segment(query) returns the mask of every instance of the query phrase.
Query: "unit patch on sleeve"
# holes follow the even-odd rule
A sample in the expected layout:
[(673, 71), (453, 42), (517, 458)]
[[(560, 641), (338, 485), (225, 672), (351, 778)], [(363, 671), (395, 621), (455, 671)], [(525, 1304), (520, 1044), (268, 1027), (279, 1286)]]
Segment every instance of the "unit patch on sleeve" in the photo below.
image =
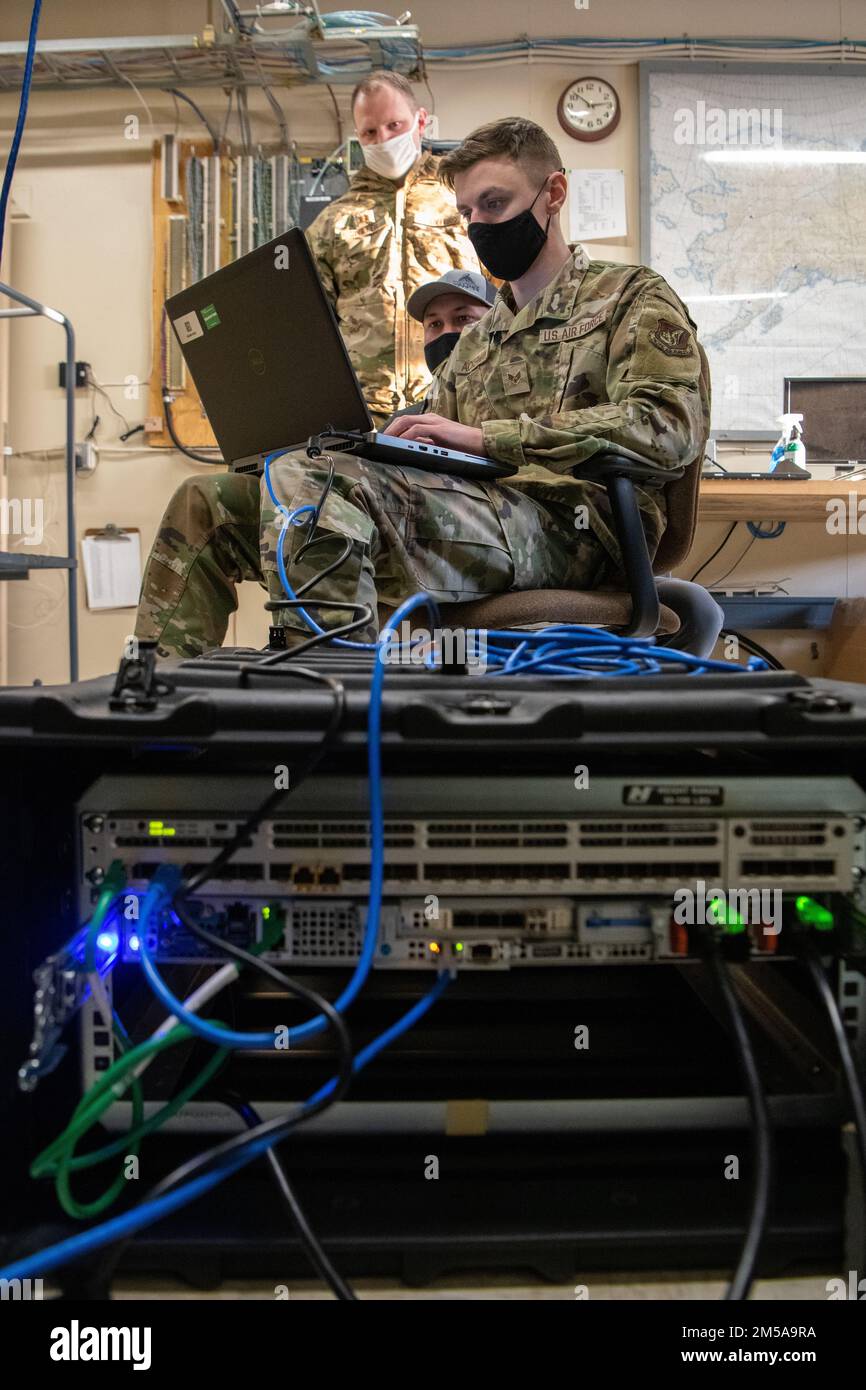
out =
[(688, 329), (663, 317), (659, 317), (656, 327), (649, 337), (649, 341), (667, 356), (685, 357), (693, 355), (691, 335)]

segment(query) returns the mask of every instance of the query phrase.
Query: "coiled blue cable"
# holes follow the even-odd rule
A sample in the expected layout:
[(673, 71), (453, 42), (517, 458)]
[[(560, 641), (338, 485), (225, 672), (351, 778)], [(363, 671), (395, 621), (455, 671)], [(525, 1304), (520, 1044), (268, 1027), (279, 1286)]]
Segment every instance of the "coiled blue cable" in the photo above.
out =
[(749, 533), (756, 539), (775, 539), (782, 535), (786, 528), (786, 524), (784, 521), (778, 522), (768, 530), (763, 530), (763, 523), (756, 523), (751, 520), (746, 523)]

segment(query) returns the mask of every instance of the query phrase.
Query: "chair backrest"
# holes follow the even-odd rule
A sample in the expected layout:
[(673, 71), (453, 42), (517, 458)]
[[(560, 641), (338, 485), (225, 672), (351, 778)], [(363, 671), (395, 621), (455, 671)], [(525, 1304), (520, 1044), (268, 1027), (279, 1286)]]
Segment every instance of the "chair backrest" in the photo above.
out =
[[(669, 483), (665, 490), (667, 521), (653, 563), (653, 571), (658, 574), (670, 572), (682, 563), (691, 548), (696, 525), (700, 484), (704, 454), (709, 434), (702, 436), (696, 458), (687, 468), (683, 476)], [(701, 377), (709, 398), (710, 385), (709, 368), (703, 348), (697, 344), (701, 362)]]

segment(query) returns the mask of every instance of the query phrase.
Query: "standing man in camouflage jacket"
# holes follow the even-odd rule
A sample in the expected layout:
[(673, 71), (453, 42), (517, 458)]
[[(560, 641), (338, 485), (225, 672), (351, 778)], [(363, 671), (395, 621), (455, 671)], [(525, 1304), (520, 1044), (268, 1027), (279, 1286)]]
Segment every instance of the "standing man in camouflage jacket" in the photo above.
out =
[(348, 191), (325, 208), (308, 229), (307, 236), (326, 291), (333, 304), (346, 345), (378, 428), (396, 411), (422, 397), (429, 378), (424, 359), (422, 330), (405, 308), (410, 297), (422, 285), (453, 269), (478, 270), (477, 258), (457, 212), (453, 195), (438, 178), (438, 158), (421, 150), (421, 139), (429, 118), (426, 110), (418, 105), (409, 82), (399, 74), (383, 71), (373, 73), (356, 86), (352, 102), (353, 118), (367, 167), (353, 175)]
[[(432, 387), (424, 415), (403, 415), (388, 426), (388, 432), (519, 465), (515, 476), (497, 484), (381, 465), (350, 455), (336, 454), (337, 476), (319, 520), (318, 533), (335, 539), (287, 568), (295, 588), (326, 566), (352, 538), (352, 553), (339, 569), (316, 585), (315, 596), (367, 604), (371, 613), (366, 638), (376, 637), (378, 601), (393, 605), (418, 589), (455, 603), (511, 589), (623, 587), (622, 562), (602, 487), (581, 478), (581, 464), (610, 443), (629, 447), (660, 467), (696, 466), (709, 430), (709, 380), (706, 361), (686, 307), (663, 278), (646, 267), (591, 261), (582, 248), (567, 245), (558, 222), (568, 191), (557, 148), (542, 128), (520, 117), (480, 127), (442, 161), (441, 172), (452, 185), (479, 258), (492, 275), (507, 282), (490, 312), (465, 331)], [(294, 453), (275, 461), (273, 476), (276, 494), (289, 509), (318, 501), (326, 474)], [(664, 495), (659, 488), (636, 490), (651, 555), (665, 525)], [(261, 553), (272, 599), (283, 595), (275, 562), (279, 530), (273, 510), (262, 507), (268, 527)], [(285, 607), (280, 620), (286, 627), (304, 631), (296, 612)], [(318, 613), (322, 627), (341, 622), (340, 610)], [(292, 536), (291, 555), (303, 541)]]

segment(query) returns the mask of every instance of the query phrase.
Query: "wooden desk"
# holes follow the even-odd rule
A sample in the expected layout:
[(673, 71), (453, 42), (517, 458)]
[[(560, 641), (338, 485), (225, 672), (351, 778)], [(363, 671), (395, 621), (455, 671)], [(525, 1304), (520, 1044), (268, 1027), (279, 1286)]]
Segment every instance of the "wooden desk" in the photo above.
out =
[(842, 498), (847, 506), (849, 493), (855, 493), (859, 501), (866, 498), (866, 479), (850, 482), (844, 478), (819, 480), (766, 482), (755, 480), (713, 479), (702, 479), (699, 497), (698, 522), (764, 521), (827, 521), (827, 500)]

